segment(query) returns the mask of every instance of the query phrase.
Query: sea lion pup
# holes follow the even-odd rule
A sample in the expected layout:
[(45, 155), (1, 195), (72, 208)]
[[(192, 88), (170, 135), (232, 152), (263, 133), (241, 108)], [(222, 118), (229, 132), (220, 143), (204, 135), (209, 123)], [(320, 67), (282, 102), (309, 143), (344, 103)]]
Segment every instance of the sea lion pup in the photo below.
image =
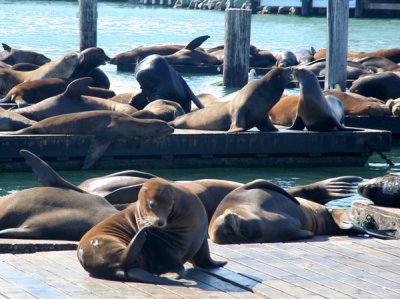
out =
[(325, 97), (323, 94), (317, 78), (312, 72), (306, 69), (293, 68), (293, 77), (298, 80), (300, 85), (300, 99), (295, 120), (289, 130), (302, 130), (306, 127), (308, 131), (326, 132), (336, 129), (343, 131), (356, 131), (360, 129), (346, 127), (343, 125), (344, 115), (343, 105), (336, 97), (328, 95)]
[(87, 232), (80, 241), (77, 252), (78, 258), (84, 269), (94, 276), (111, 279), (122, 280), (129, 280), (156, 283), (169, 283), (156, 275), (174, 271), (180, 275), (184, 269), (184, 263), (188, 261), (195, 266), (206, 268), (222, 267), (226, 262), (211, 260), (207, 237), (207, 229), (208, 225), (206, 213), (198, 197), (189, 190), (172, 182), (159, 178), (153, 178), (145, 182), (140, 190), (138, 201), (132, 204), (126, 209), (106, 219)]
[(216, 243), (223, 244), (275, 242), (282, 242), (313, 237), (315, 235), (336, 235), (366, 233), (383, 238), (391, 238), (387, 231), (371, 231), (360, 228), (351, 222), (351, 212), (346, 210), (328, 210), (325, 206), (300, 198), (296, 198), (281, 188), (265, 180), (255, 180), (229, 193), (221, 202), (217, 208), (210, 222), (208, 232), (211, 240)]
[(169, 123), (176, 128), (206, 130), (214, 130), (234, 132), (241, 132), (256, 127), (262, 131), (278, 131), (272, 124), (268, 116), (269, 110), (277, 103), (290, 79), (291, 70), (288, 68), (274, 68), (260, 79), (254, 80), (245, 85), (236, 95), (231, 101), (221, 103), (206, 107), (200, 110), (192, 112), (176, 118), (175, 120)]
[(7, 135), (38, 134), (69, 134), (94, 135), (85, 158), (83, 169), (87, 169), (93, 165), (113, 142), (118, 139), (130, 139), (136, 137), (158, 137), (167, 135), (172, 133), (175, 130), (165, 122), (160, 120), (146, 120), (136, 119), (124, 113), (102, 110), (104, 111), (91, 111), (65, 114), (58, 116), (50, 117), (40, 121), (29, 127), (13, 132)]

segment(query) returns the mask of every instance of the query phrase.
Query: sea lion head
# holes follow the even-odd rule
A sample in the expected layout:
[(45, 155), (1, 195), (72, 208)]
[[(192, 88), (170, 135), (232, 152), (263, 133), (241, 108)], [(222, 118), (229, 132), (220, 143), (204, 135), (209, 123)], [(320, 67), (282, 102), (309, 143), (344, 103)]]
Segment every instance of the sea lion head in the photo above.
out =
[(176, 195), (174, 188), (168, 181), (160, 178), (152, 178), (145, 182), (139, 192), (138, 198), (140, 218), (137, 219), (139, 227), (150, 226), (161, 228), (165, 228), (168, 224), (168, 218), (173, 211)]

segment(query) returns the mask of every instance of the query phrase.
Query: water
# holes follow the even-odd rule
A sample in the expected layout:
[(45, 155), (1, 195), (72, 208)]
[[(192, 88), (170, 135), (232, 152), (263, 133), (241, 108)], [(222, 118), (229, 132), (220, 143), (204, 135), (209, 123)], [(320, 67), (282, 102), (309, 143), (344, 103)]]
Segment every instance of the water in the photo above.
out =
[[(211, 35), (203, 45), (206, 49), (222, 44), (224, 39), (224, 14), (221, 12), (137, 6), (124, 2), (98, 2), (98, 45), (111, 57), (119, 53), (141, 45), (170, 44), (185, 44), (199, 35)], [(78, 15), (78, 1), (14, 1), (0, 0), (0, 41), (16, 48), (26, 48), (41, 52), (54, 59), (71, 50), (79, 50)], [(365, 167), (277, 168), (245, 168), (160, 170), (148, 169), (148, 171), (172, 180), (179, 179), (220, 178), (245, 182), (258, 178), (265, 178), (284, 187), (309, 183), (318, 180), (341, 175), (357, 175), (367, 178), (383, 175), (386, 173), (400, 171), (400, 148), (394, 148), (388, 156), (397, 164), (390, 170), (379, 156), (373, 156)], [(321, 17), (312, 17), (308, 18), (280, 15), (252, 15), (251, 43), (260, 48), (275, 51), (290, 50), (294, 51), (312, 46), (316, 49), (326, 47), (326, 19)], [(353, 19), (349, 19), (349, 49), (356, 51), (370, 51), (379, 48), (392, 48), (400, 46), (400, 36), (397, 31), (400, 26), (400, 19)], [(0, 173), (0, 195), (39, 185), (33, 174), (29, 173)], [(219, 75), (206, 76), (194, 75), (183, 76), (195, 93), (209, 92), (219, 96), (223, 96), (233, 91), (210, 84), (223, 78)], [(139, 88), (132, 73), (117, 72), (115, 64), (102, 67), (111, 80), (111, 87), (116, 93), (129, 92)], [(106, 174), (111, 171), (77, 171), (60, 173), (72, 182), (78, 183), (87, 178)], [(353, 198), (334, 203), (335, 206), (348, 207)]]

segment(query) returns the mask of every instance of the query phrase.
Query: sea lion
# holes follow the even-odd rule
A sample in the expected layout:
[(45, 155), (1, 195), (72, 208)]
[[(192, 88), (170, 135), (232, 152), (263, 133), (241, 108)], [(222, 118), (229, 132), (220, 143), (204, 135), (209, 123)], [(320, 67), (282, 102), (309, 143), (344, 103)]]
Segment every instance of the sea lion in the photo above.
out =
[(143, 95), (149, 102), (158, 99), (162, 99), (175, 101), (179, 103), (186, 113), (191, 110), (191, 100), (199, 108), (205, 108), (194, 94), (183, 78), (173, 68), (166, 59), (158, 55), (150, 55), (141, 61), (137, 66), (135, 72), (135, 76), (141, 87), (141, 92), (138, 96)]
[(335, 129), (346, 131), (350, 130), (352, 131), (360, 129), (345, 127), (343, 124), (344, 114), (343, 105), (336, 97), (328, 95), (325, 97), (322, 92), (317, 78), (312, 72), (306, 69), (293, 68), (293, 77), (298, 80), (300, 85), (300, 99), (295, 120), (289, 130), (302, 130), (305, 128), (310, 131), (326, 132)]
[[(48, 98), (53, 97), (62, 93), (66, 90), (68, 84), (73, 81), (69, 79), (55, 78), (47, 78), (32, 81), (24, 82), (17, 85), (12, 88), (3, 99), (0, 99), (0, 102), (4, 103), (9, 102), (14, 102), (18, 104), (18, 107), (22, 107), (28, 104), (34, 104)], [(101, 88), (89, 86), (86, 88), (82, 89), (82, 95), (85, 95), (103, 98), (110, 98), (115, 96), (115, 92), (108, 89)]]
[[(116, 209), (103, 198), (99, 196), (85, 192), (72, 184), (65, 182), (62, 186), (58, 187), (53, 186), (37, 187), (29, 188), (0, 198), (0, 238), (9, 238), (65, 240), (79, 241), (84, 234), (97, 223), (109, 216), (118, 213)], [(43, 161), (29, 151), (21, 150), (20, 153), (32, 167), (40, 179), (48, 185), (51, 185), (55, 172)]]
[(89, 93), (89, 84), (94, 80), (89, 77), (84, 77), (73, 81), (69, 84), (64, 92), (55, 96), (48, 98), (30, 106), (13, 110), (16, 112), (33, 120), (39, 121), (50, 117), (64, 114), (96, 110), (104, 110), (120, 112), (128, 114), (131, 114), (137, 111), (137, 109), (128, 104), (123, 104), (101, 98), (87, 96), (83, 95)]
[(293, 66), (298, 64), (297, 58), (295, 54), (293, 52), (286, 50), (287, 51), (282, 51), (274, 54), (275, 57), (277, 61), (276, 64), (276, 66), (281, 67), (288, 67)]
[(30, 50), (25, 50), (12, 48), (8, 45), (4, 43), (2, 43), (2, 44), (4, 51), (0, 52), (0, 61), (8, 64), (11, 65), (24, 62), (38, 65), (42, 65), (46, 63), (50, 62), (50, 59), (44, 55)]
[(313, 61), (314, 59), (314, 55), (316, 52), (314, 48), (312, 47), (309, 48), (311, 49), (303, 49), (299, 50), (294, 53), (299, 64), (305, 64)]
[(231, 101), (213, 105), (178, 117), (170, 123), (173, 127), (177, 128), (207, 130), (216, 130), (234, 132), (245, 131), (256, 126), (258, 128), (263, 131), (277, 131), (270, 121), (267, 113), (279, 99), (290, 79), (291, 70), (282, 68), (274, 68), (260, 79), (254, 80), (245, 85), (236, 95)]
[(197, 50), (205, 40), (207, 40), (210, 36), (206, 35), (202, 36), (196, 38), (189, 43), (183, 48), (172, 54), (163, 56), (171, 65), (200, 65), (204, 64), (219, 65), (223, 62), (216, 57), (216, 56), (208, 54), (206, 51)]
[(185, 114), (185, 112), (181, 106), (177, 102), (166, 100), (155, 100), (146, 105), (143, 109), (131, 114), (131, 116), (136, 118), (143, 119), (159, 119), (168, 122), (173, 120), (177, 117)]
[(400, 66), (396, 63), (391, 60), (384, 57), (374, 56), (363, 56), (361, 57), (355, 57), (351, 60), (362, 64), (364, 66), (372, 69), (375, 73), (385, 71), (395, 71), (400, 69)]
[(374, 204), (381, 206), (399, 208), (400, 206), (400, 175), (395, 175), (390, 174), (380, 177), (376, 177), (358, 184), (358, 193), (364, 197), (374, 202)]
[(12, 133), (16, 135), (27, 134), (69, 134), (94, 135), (83, 165), (83, 169), (87, 169), (93, 165), (113, 142), (118, 139), (131, 139), (137, 137), (158, 137), (173, 133), (173, 129), (165, 122), (158, 120), (144, 120), (136, 119), (124, 113), (113, 111), (104, 111), (92, 111), (73, 113), (50, 117), (40, 121), (31, 126)]
[[(117, 214), (107, 218), (95, 226), (84, 235), (80, 241), (77, 252), (78, 258), (84, 269), (94, 276), (111, 279), (147, 282), (163, 282), (157, 275), (172, 272), (181, 274), (184, 269), (183, 264), (188, 261), (196, 266), (206, 268), (222, 267), (226, 262), (211, 260), (207, 239), (207, 229), (208, 225), (206, 213), (198, 197), (189, 190), (175, 183), (159, 178), (153, 178), (145, 182), (140, 190), (138, 201), (132, 204), (126, 209)], [(147, 273), (146, 277), (141, 273)]]
[[(198, 93), (200, 94), (195, 94), (205, 107), (222, 102), (222, 100), (214, 95), (209, 93)], [(192, 103), (191, 111), (194, 111), (199, 109), (194, 105)]]
[[(323, 205), (300, 198), (296, 198), (277, 186), (265, 180), (256, 180), (236, 189), (227, 195), (218, 206), (210, 222), (208, 231), (211, 240), (216, 243), (221, 244), (259, 243), (268, 242), (283, 242), (313, 237), (315, 235), (335, 235), (369, 233), (351, 222), (351, 212), (346, 210), (329, 210)], [(377, 233), (377, 237), (380, 233), (382, 238), (390, 238), (385, 232), (370, 231), (371, 234)]]
[(8, 110), (0, 109), (0, 131), (14, 131), (22, 129), (30, 126), (36, 123), (36, 121), (27, 118), (11, 110)]
[(353, 82), (349, 90), (352, 92), (368, 97), (374, 97), (384, 101), (391, 99), (395, 99), (400, 97), (400, 76), (394, 72), (389, 71), (361, 77)]
[(72, 52), (68, 52), (55, 61), (51, 61), (41, 66), (35, 70), (26, 72), (7, 69), (0, 69), (0, 93), (7, 93), (11, 88), (20, 83), (30, 81), (47, 78), (67, 78), (71, 75), (82, 58), (78, 53)]

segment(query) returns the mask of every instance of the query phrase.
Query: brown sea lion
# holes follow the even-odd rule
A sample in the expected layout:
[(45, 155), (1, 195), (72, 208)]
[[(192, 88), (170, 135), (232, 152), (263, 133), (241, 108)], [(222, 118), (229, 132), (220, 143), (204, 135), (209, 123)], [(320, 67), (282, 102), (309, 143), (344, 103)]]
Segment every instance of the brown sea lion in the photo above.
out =
[(36, 121), (27, 118), (11, 110), (8, 110), (0, 109), (0, 131), (14, 131), (22, 129), (30, 126), (36, 123)]
[(349, 90), (352, 92), (368, 97), (374, 97), (384, 101), (391, 99), (395, 99), (400, 97), (400, 75), (395, 72), (389, 71), (361, 77), (353, 82)]
[(135, 108), (128, 104), (123, 104), (101, 98), (86, 96), (85, 94), (89, 93), (89, 84), (94, 80), (88, 76), (83, 78), (77, 79), (70, 83), (64, 92), (55, 96), (48, 98), (30, 106), (13, 110), (16, 112), (24, 116), (37, 121), (45, 119), (49, 117), (72, 113), (88, 111), (103, 110), (113, 111), (131, 114), (137, 111)]
[(305, 128), (310, 131), (326, 132), (335, 129), (344, 131), (347, 130), (358, 130), (360, 129), (345, 127), (343, 124), (344, 114), (343, 105), (336, 97), (328, 95), (325, 97), (322, 92), (317, 78), (311, 71), (304, 69), (293, 69), (294, 78), (298, 80), (300, 85), (300, 99), (295, 120), (289, 129), (294, 130), (302, 130)]
[[(57, 182), (59, 177), (46, 163), (30, 152), (22, 149), (20, 153), (32, 167), (45, 187), (35, 187), (26, 189), (0, 198), (0, 238), (9, 238), (65, 240), (79, 241), (84, 234), (97, 223), (109, 216), (117, 213), (117, 210), (102, 197), (86, 192), (71, 184), (65, 181), (61, 185)], [(57, 180), (53, 180), (56, 176)]]
[(159, 178), (153, 178), (145, 182), (140, 190), (138, 201), (132, 204), (125, 210), (104, 220), (95, 226), (84, 235), (80, 241), (77, 252), (78, 258), (84, 269), (94, 276), (103, 278), (147, 282), (169, 283), (156, 276), (169, 272), (181, 274), (184, 269), (183, 264), (188, 261), (196, 266), (206, 268), (222, 267), (226, 262), (215, 261), (211, 259), (207, 238), (207, 229), (208, 225), (206, 213), (198, 197), (189, 190), (175, 183)]
[[(280, 188), (264, 180), (255, 180), (229, 193), (221, 202), (217, 208), (210, 222), (208, 231), (211, 240), (216, 243), (223, 244), (257, 243), (270, 242), (283, 242), (313, 237), (315, 235), (335, 235), (368, 233), (351, 222), (351, 212), (347, 210), (329, 210), (323, 205), (300, 198), (296, 198)], [(381, 238), (391, 237), (382, 232)]]
[(267, 114), (280, 98), (284, 90), (290, 79), (291, 70), (282, 68), (274, 68), (260, 79), (254, 80), (250, 82), (241, 89), (231, 101), (220, 103), (180, 116), (170, 123), (174, 128), (209, 130), (216, 130), (234, 132), (244, 131), (249, 129), (255, 127), (263, 131), (275, 131), (277, 130), (272, 124)]
[(204, 51), (198, 50), (196, 49), (206, 40), (211, 36), (206, 35), (202, 36), (196, 38), (189, 43), (183, 48), (172, 54), (163, 56), (171, 65), (199, 65), (204, 64), (219, 65), (223, 62), (215, 56), (211, 55)]
[(8, 45), (4, 43), (2, 43), (2, 44), (4, 51), (0, 52), (0, 61), (6, 63), (10, 65), (14, 65), (14, 64), (26, 62), (26, 63), (30, 63), (38, 65), (42, 65), (49, 62), (51, 60), (44, 55), (30, 50), (25, 50), (12, 48)]
[(0, 69), (0, 93), (6, 94), (11, 88), (20, 83), (30, 81), (47, 78), (68, 78), (73, 72), (75, 68), (81, 60), (82, 58), (78, 53), (72, 52), (68, 52), (55, 61), (51, 61), (41, 66), (35, 70), (25, 72), (21, 71), (17, 71), (6, 69)]
[(268, 114), (273, 124), (278, 125), (287, 126), (291, 126), (295, 120), (298, 106), (300, 99), (300, 94), (291, 94), (282, 96), (280, 100), (272, 107)]
[(143, 109), (131, 114), (131, 116), (136, 118), (143, 119), (159, 119), (168, 122), (173, 120), (177, 117), (185, 114), (185, 112), (179, 103), (173, 101), (165, 100), (156, 100), (151, 102), (143, 108)]
[(135, 137), (158, 137), (173, 133), (173, 129), (165, 122), (158, 120), (144, 120), (136, 119), (124, 113), (113, 111), (101, 110), (103, 111), (91, 111), (65, 114), (44, 119), (29, 127), (12, 133), (17, 135), (26, 134), (68, 134), (95, 135), (89, 147), (84, 163), (83, 169), (87, 169), (93, 165), (113, 142), (118, 139), (131, 139)]
[(199, 108), (204, 108), (202, 104), (192, 91), (180, 74), (176, 72), (174, 68), (170, 65), (166, 59), (158, 55), (150, 55), (141, 61), (137, 66), (135, 72), (135, 76), (141, 88), (141, 92), (134, 97), (131, 102), (133, 106), (136, 97), (141, 97), (148, 100), (150, 102), (157, 99), (164, 99), (178, 102), (186, 113), (191, 110), (191, 101)]

